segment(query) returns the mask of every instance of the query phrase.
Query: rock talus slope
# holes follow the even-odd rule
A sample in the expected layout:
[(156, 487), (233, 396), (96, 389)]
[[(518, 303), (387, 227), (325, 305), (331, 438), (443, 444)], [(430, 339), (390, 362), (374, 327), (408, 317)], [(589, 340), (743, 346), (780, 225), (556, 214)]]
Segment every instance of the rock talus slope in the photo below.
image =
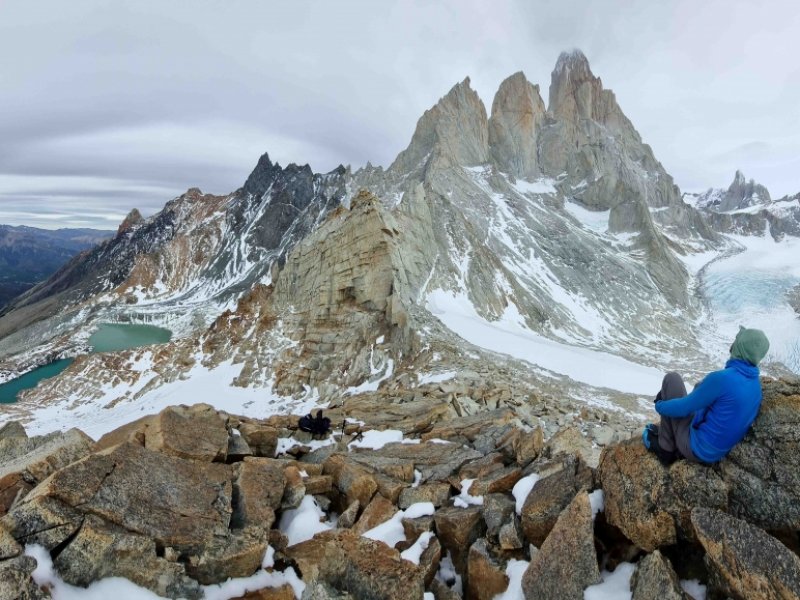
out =
[[(45, 598), (60, 591), (39, 586), (31, 574), (37, 562), (52, 561), (59, 580), (81, 588), (110, 577), (122, 577), (165, 598), (204, 598), (217, 583), (236, 577), (242, 598), (328, 598), (422, 600), (427, 592), (438, 598), (488, 599), (505, 592), (533, 600), (582, 599), (589, 588), (602, 585), (600, 568), (627, 574), (633, 599), (688, 598), (678, 580), (697, 579), (709, 596), (751, 600), (796, 598), (800, 591), (800, 563), (796, 521), (763, 522), (761, 512), (783, 510), (775, 495), (763, 495), (760, 509), (746, 512), (732, 500), (737, 486), (750, 485), (747, 475), (727, 469), (738, 460), (732, 456), (713, 467), (677, 462), (667, 469), (642, 449), (639, 439), (608, 446), (597, 471), (584, 463), (582, 437), (565, 429), (545, 441), (511, 409), (458, 417), (451, 405), (432, 418), (425, 407), (408, 399), (404, 416), (392, 421), (410, 433), (404, 439), (371, 427), (388, 421), (384, 406), (374, 401), (366, 406), (354, 399), (328, 411), (336, 430), (316, 438), (298, 429), (297, 414), (254, 419), (217, 411), (208, 405), (176, 406), (130, 423), (67, 459), (57, 437), (28, 439), (18, 425), (0, 430), (0, 442), (17, 457), (0, 461), (3, 472), (27, 476), (32, 464), (46, 462), (53, 470), (0, 509), (0, 598)], [(771, 453), (771, 439), (800, 424), (799, 382), (765, 380), (766, 410), (742, 446), (752, 456)], [(788, 452), (771, 455), (770, 472), (760, 474), (790, 495), (796, 493), (795, 441), (785, 440)], [(554, 487), (567, 491), (555, 505), (556, 518), (534, 531), (519, 525), (537, 518), (541, 497), (552, 497)], [(647, 516), (656, 512), (673, 524), (670, 532)], [(37, 543), (50, 553), (30, 550)]]

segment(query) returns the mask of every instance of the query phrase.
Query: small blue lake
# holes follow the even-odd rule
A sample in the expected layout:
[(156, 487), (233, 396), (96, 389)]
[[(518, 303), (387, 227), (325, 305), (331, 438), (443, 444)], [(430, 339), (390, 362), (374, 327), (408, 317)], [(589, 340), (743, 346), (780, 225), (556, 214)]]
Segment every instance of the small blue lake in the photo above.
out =
[[(110, 324), (101, 324), (89, 339), (89, 344), (92, 348), (92, 353), (112, 352), (130, 349), (147, 345), (160, 344), (170, 341), (172, 335), (170, 331), (159, 327), (144, 325)], [(19, 392), (35, 387), (40, 381), (53, 377), (61, 373), (73, 362), (72, 357), (55, 361), (37, 368), (19, 377), (0, 386), (0, 403), (12, 403), (16, 401)]]

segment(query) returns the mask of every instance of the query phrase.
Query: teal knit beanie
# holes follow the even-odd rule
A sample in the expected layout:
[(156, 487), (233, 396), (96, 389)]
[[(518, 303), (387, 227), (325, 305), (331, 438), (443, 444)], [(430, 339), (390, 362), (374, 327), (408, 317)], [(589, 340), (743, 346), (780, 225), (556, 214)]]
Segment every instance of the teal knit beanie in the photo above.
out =
[(769, 342), (763, 331), (756, 329), (747, 329), (740, 325), (740, 329), (731, 347), (731, 358), (744, 360), (755, 366), (757, 366), (767, 353), (769, 348)]

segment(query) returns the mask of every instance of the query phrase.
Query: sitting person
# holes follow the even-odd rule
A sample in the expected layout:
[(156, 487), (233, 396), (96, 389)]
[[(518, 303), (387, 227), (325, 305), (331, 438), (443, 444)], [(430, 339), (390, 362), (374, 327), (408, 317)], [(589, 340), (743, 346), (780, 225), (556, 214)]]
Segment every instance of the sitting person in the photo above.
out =
[(655, 409), (661, 417), (660, 427), (649, 423), (643, 433), (644, 445), (658, 456), (661, 463), (668, 464), (680, 458), (705, 464), (719, 462), (744, 438), (758, 414), (762, 399), (758, 365), (769, 349), (769, 342), (763, 331), (741, 327), (730, 349), (730, 357), (723, 370), (710, 373), (688, 395), (680, 374), (670, 372), (664, 377), (661, 390), (656, 397)]

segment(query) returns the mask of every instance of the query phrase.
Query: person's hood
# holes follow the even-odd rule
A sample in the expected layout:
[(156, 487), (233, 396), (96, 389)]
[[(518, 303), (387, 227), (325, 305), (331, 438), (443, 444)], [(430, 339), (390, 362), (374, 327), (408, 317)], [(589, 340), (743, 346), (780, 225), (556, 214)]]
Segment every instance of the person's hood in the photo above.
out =
[(756, 329), (748, 329), (741, 326), (739, 331), (731, 347), (730, 352), (731, 359), (739, 359), (747, 362), (752, 365), (757, 366), (768, 352), (770, 344), (766, 336), (763, 331)]

